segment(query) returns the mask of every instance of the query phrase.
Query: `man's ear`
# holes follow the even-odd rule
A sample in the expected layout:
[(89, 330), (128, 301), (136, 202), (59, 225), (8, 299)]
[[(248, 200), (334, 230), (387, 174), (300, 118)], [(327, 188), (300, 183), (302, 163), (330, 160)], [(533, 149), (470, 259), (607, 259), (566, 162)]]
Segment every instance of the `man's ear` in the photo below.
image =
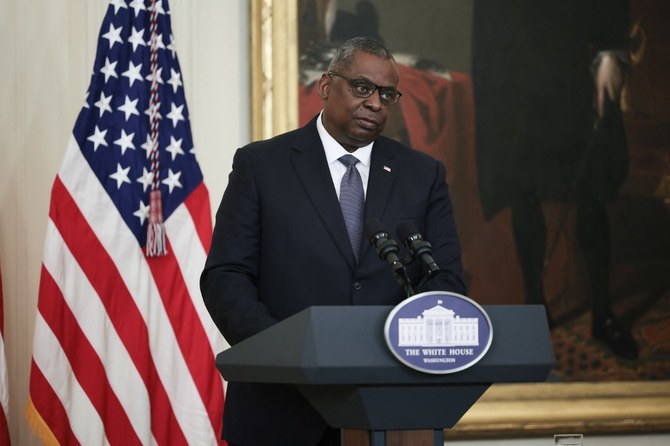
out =
[(320, 97), (324, 100), (328, 98), (330, 88), (331, 84), (330, 83), (331, 79), (328, 75), (324, 73), (319, 80), (317, 86), (318, 93)]

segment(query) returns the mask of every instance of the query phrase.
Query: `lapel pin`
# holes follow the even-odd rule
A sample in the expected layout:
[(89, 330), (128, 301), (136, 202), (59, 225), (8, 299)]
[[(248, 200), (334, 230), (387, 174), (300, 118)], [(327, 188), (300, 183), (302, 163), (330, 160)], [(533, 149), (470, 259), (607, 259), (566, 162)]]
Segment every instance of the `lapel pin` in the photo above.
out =
[(384, 166), (383, 169), (388, 172), (391, 172), (391, 168), (387, 166)]

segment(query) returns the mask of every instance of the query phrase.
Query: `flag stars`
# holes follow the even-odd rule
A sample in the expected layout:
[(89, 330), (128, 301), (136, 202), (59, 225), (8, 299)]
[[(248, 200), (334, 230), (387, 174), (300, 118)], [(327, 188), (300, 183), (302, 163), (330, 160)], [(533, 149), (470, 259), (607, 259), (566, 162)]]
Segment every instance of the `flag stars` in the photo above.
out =
[[(189, 115), (183, 94), (185, 81), (178, 65), (174, 35), (161, 19), (152, 37), (148, 23), (150, 13), (163, 14), (162, 18), (169, 22), (169, 12), (166, 0), (108, 0), (107, 15), (97, 43), (102, 46), (102, 54), (95, 65), (91, 78), (91, 85), (84, 104), (91, 116), (81, 121), (76, 134), (89, 160), (95, 160), (96, 173), (114, 200), (122, 200), (124, 217), (132, 222), (135, 228), (139, 222), (145, 229), (151, 212), (148, 198), (137, 193), (147, 194), (159, 185), (164, 195), (179, 196), (191, 185), (190, 170), (178, 164), (194, 162), (193, 146), (187, 126)], [(157, 140), (152, 141), (152, 128), (147, 121), (162, 120), (160, 146)], [(161, 157), (160, 175), (151, 168), (152, 155)], [(150, 64), (150, 48), (160, 50), (158, 64)], [(165, 95), (152, 98), (156, 103), (151, 102), (150, 87)], [(123, 193), (132, 191), (132, 197), (123, 197)]]
[(120, 36), (123, 27), (115, 28), (113, 24), (110, 24), (109, 31), (101, 36), (109, 41), (109, 48), (111, 49), (116, 41), (122, 45), (123, 42)]
[(167, 47), (167, 49), (171, 52), (173, 59), (176, 58), (176, 49), (174, 41), (174, 37), (171, 33), (170, 37), (170, 41)]
[(145, 143), (141, 145), (141, 148), (145, 150), (146, 152), (146, 158), (148, 159), (150, 158), (153, 145), (152, 140), (149, 134), (147, 134)]
[(118, 107), (117, 110), (124, 112), (125, 116), (126, 123), (133, 114), (139, 116), (139, 112), (137, 108), (138, 99), (131, 100), (128, 95), (126, 95), (124, 104)]
[(121, 74), (129, 79), (129, 84), (131, 88), (135, 80), (143, 81), (143, 76), (142, 78), (141, 72), (142, 64), (136, 65), (130, 60), (129, 67), (126, 71)]
[(179, 87), (183, 85), (181, 80), (181, 76), (180, 73), (171, 68), (170, 67), (171, 75), (171, 76), (167, 83), (173, 86), (173, 92), (176, 93)]
[(173, 136), (169, 136), (171, 141), (169, 145), (165, 150), (171, 154), (172, 156), (172, 161), (174, 161), (177, 155), (184, 155), (185, 153), (182, 148), (181, 145), (183, 141), (183, 138), (176, 140)]
[[(164, 82), (162, 78), (162, 67), (156, 70), (156, 79), (158, 84), (164, 84)], [(154, 73), (150, 73), (146, 78), (148, 81), (153, 82), (154, 77)]]
[[(159, 111), (160, 109), (160, 102), (154, 106), (154, 108), (155, 114), (157, 119), (162, 119), (162, 116)], [(145, 110), (145, 114), (151, 119), (152, 119), (152, 108), (151, 103), (148, 108)]]
[(143, 185), (143, 191), (146, 192), (147, 188), (151, 186), (154, 177), (153, 172), (151, 172), (147, 171), (146, 167), (143, 167), (143, 172), (142, 176), (138, 177), (136, 181)]
[(155, 4), (155, 7), (158, 14), (164, 14), (166, 13), (163, 7), (163, 3), (162, 0), (157, 0)]
[(118, 13), (118, 10), (122, 8), (127, 8), (127, 6), (125, 2), (125, 0), (110, 0), (110, 4), (114, 7), (114, 14)]
[(138, 16), (140, 11), (145, 10), (146, 12), (146, 8), (144, 4), (144, 0), (132, 0), (129, 5), (134, 11), (135, 16), (137, 17)]
[(116, 172), (110, 175), (109, 177), (116, 181), (117, 185), (117, 191), (123, 183), (131, 183), (128, 177), (128, 172), (130, 171), (130, 167), (123, 168), (120, 163), (117, 163), (117, 168)]
[[(155, 44), (155, 49), (164, 49), (166, 48), (164, 43), (162, 34), (158, 34), (150, 37), (149, 42), (148, 41), (149, 46), (153, 48)], [(154, 44), (154, 40), (155, 38), (155, 42)]]
[(134, 26), (131, 31), (131, 36), (128, 38), (128, 42), (132, 44), (133, 48), (133, 53), (137, 50), (138, 46), (146, 46), (146, 43), (143, 38), (144, 30), (145, 29), (137, 30)]
[(95, 127), (94, 134), (89, 136), (86, 140), (93, 142), (94, 146), (94, 151), (95, 153), (100, 145), (107, 147), (108, 145), (105, 138), (108, 130), (101, 131), (97, 125)]
[(148, 216), (149, 210), (149, 206), (145, 205), (143, 201), (140, 201), (138, 210), (137, 210), (132, 214), (135, 216), (139, 218), (140, 220), (140, 224), (143, 225)]
[(129, 149), (135, 150), (136, 148), (132, 140), (134, 136), (134, 133), (126, 134), (125, 130), (122, 129), (120, 138), (114, 141), (114, 144), (120, 146), (122, 155), (124, 155), (126, 150)]
[(105, 96), (104, 92), (101, 92), (100, 97), (100, 98), (94, 105), (99, 108), (100, 116), (101, 117), (102, 117), (105, 111), (109, 111), (111, 114), (112, 110), (110, 104), (113, 95)]
[(162, 34), (158, 34), (157, 36), (157, 40), (156, 44), (157, 44), (156, 48), (159, 49), (166, 49), (165, 45), (163, 41), (163, 36)]
[(116, 72), (116, 66), (118, 62), (119, 61), (111, 62), (110, 61), (108, 57), (107, 57), (105, 61), (105, 65), (100, 69), (100, 71), (105, 77), (105, 83), (107, 83), (110, 77), (118, 78), (118, 76)]
[(177, 107), (175, 103), (172, 103), (170, 112), (165, 116), (172, 121), (173, 128), (177, 128), (176, 127), (179, 121), (186, 121), (183, 115), (183, 111), (184, 105), (182, 105)]
[(169, 189), (169, 193), (172, 193), (175, 187), (182, 188), (184, 187), (180, 182), (181, 172), (173, 173), (172, 169), (168, 169), (168, 178), (161, 181), (161, 183), (167, 185)]

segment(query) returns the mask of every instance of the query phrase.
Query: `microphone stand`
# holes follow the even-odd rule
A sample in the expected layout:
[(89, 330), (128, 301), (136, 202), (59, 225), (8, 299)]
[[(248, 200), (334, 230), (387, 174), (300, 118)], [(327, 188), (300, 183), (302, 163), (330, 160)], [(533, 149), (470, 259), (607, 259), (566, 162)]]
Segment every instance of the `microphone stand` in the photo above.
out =
[(417, 286), (417, 288), (421, 288), (422, 287), (430, 280), (436, 276), (437, 276), (440, 271), (439, 267), (434, 263), (428, 265), (428, 272), (422, 277)]
[(410, 297), (416, 294), (407, 275), (405, 267), (395, 254), (397, 251), (397, 246), (395, 242), (389, 239), (379, 239), (375, 245), (380, 257), (389, 263), (393, 272), (397, 282), (404, 290), (407, 296)]
[(397, 271), (393, 270), (395, 275), (398, 283), (404, 290), (408, 298), (416, 294), (410, 283), (409, 279), (403, 266), (402, 270)]

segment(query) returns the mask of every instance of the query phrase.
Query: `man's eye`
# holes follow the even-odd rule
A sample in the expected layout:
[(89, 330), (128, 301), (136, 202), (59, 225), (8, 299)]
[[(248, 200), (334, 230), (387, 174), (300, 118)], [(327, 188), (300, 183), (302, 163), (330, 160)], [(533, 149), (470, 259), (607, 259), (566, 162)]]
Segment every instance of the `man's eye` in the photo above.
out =
[(381, 96), (382, 100), (389, 101), (393, 100), (395, 97), (395, 96), (394, 92), (390, 91), (383, 90), (382, 92), (381, 90)]
[(362, 94), (369, 94), (373, 92), (375, 87), (367, 83), (355, 83), (353, 87), (356, 91), (357, 93)]

